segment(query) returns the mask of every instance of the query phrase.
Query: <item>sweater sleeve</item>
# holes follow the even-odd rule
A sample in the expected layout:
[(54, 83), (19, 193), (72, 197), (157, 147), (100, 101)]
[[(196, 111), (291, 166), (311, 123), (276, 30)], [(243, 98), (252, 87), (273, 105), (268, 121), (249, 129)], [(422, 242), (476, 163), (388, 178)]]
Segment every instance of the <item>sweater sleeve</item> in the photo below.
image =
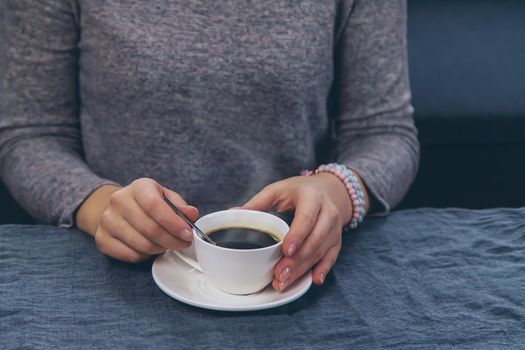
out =
[(419, 160), (419, 145), (412, 115), (413, 111), (408, 78), (406, 39), (406, 4), (404, 0), (354, 0), (336, 42), (336, 76), (335, 97), (336, 115), (335, 122), (336, 144), (336, 159), (358, 173), (378, 206), (373, 211), (378, 214), (386, 214), (399, 203), (408, 190), (417, 172)]
[(96, 175), (83, 160), (78, 112), (77, 83), (77, 49), (78, 33), (76, 21), (76, 9), (73, 1), (65, 0), (1, 0), (0, 22), (0, 176), (18, 203), (40, 222), (68, 227), (74, 226), (74, 213), (87, 196), (99, 186), (113, 182)]

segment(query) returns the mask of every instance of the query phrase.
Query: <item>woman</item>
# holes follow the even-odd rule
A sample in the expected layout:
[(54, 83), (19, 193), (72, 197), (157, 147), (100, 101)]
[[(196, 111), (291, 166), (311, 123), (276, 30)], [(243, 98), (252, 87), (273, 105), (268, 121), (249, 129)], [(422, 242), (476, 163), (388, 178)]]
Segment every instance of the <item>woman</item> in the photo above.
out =
[[(2, 77), (0, 135), (1, 176), (16, 200), (40, 222), (78, 228), (93, 236), (100, 251), (119, 260), (137, 262), (166, 250), (188, 247), (191, 237), (187, 227), (162, 200), (164, 192), (194, 220), (203, 213), (238, 205), (259, 210), (295, 211), (290, 231), (283, 245), (284, 258), (275, 266), (274, 288), (281, 291), (312, 267), (314, 282), (321, 285), (339, 255), (343, 225), (355, 226), (369, 210), (384, 215), (401, 200), (417, 172), (419, 147), (413, 122), (407, 74), (404, 1), (341, 0), (337, 1), (222, 1), (186, 0), (164, 1), (3, 0), (1, 32)], [(297, 176), (302, 169), (313, 169), (330, 159), (345, 167), (338, 172), (329, 167), (311, 176)]]

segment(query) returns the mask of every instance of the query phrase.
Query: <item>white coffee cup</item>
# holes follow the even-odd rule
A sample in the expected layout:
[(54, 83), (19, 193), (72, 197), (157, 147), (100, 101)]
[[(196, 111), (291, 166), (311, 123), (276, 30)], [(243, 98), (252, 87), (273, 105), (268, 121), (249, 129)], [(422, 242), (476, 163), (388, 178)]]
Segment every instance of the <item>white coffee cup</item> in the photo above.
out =
[(206, 233), (222, 228), (241, 227), (256, 229), (273, 233), (279, 237), (279, 242), (271, 246), (255, 249), (233, 249), (216, 246), (205, 241), (198, 236), (194, 230), (193, 235), (193, 243), (191, 247), (181, 251), (176, 252), (185, 262), (202, 272), (218, 289), (231, 294), (249, 294), (257, 292), (266, 287), (273, 279), (273, 268), (282, 256), (281, 249), (282, 242), (289, 229), (288, 224), (278, 217), (269, 213), (250, 210), (235, 209), (211, 213), (202, 217), (195, 222), (196, 226)]

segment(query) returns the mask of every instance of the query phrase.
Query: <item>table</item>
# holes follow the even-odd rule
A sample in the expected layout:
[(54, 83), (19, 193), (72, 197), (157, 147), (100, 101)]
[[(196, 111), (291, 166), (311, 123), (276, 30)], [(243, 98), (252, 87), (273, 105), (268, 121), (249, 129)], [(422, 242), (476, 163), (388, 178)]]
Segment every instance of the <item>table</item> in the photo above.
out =
[(238, 349), (368, 349), (388, 346), (401, 349), (468, 348), (522, 348), (525, 343), (525, 208), (515, 209), (466, 210), (460, 209), (421, 209), (398, 211), (385, 218), (370, 218), (357, 231), (345, 233), (343, 248), (338, 262), (323, 287), (314, 287), (301, 299), (279, 308), (256, 312), (232, 313), (203, 310), (183, 304), (167, 296), (154, 284), (151, 274), (151, 261), (135, 266), (112, 260), (96, 252), (93, 240), (78, 231), (46, 226), (0, 226), (0, 349), (25, 348), (199, 349), (233, 348)]

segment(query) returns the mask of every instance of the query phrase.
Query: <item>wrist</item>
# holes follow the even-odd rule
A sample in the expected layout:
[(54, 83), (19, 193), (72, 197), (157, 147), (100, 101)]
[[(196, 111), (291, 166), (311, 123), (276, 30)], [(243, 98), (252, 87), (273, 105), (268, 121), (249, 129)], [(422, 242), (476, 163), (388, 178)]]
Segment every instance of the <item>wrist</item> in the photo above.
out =
[(113, 185), (102, 185), (89, 195), (80, 206), (76, 213), (75, 217), (76, 227), (89, 235), (94, 236), (96, 232), (100, 218), (109, 205), (110, 198), (113, 193), (120, 189), (120, 187)]
[(351, 219), (353, 214), (353, 205), (350, 197), (348, 194), (347, 189), (343, 181), (341, 181), (338, 177), (331, 173), (325, 172), (327, 173), (317, 173), (312, 177), (320, 179), (325, 185), (327, 195), (332, 199), (339, 211), (339, 216), (341, 220), (341, 225), (343, 226), (347, 224)]
[(300, 175), (309, 176), (321, 173), (326, 173), (331, 174), (344, 184), (347, 195), (351, 203), (349, 213), (351, 213), (351, 218), (347, 225), (352, 229), (356, 228), (363, 220), (369, 209), (369, 197), (365, 185), (356, 172), (342, 164), (334, 163), (320, 165), (315, 171), (303, 170)]

